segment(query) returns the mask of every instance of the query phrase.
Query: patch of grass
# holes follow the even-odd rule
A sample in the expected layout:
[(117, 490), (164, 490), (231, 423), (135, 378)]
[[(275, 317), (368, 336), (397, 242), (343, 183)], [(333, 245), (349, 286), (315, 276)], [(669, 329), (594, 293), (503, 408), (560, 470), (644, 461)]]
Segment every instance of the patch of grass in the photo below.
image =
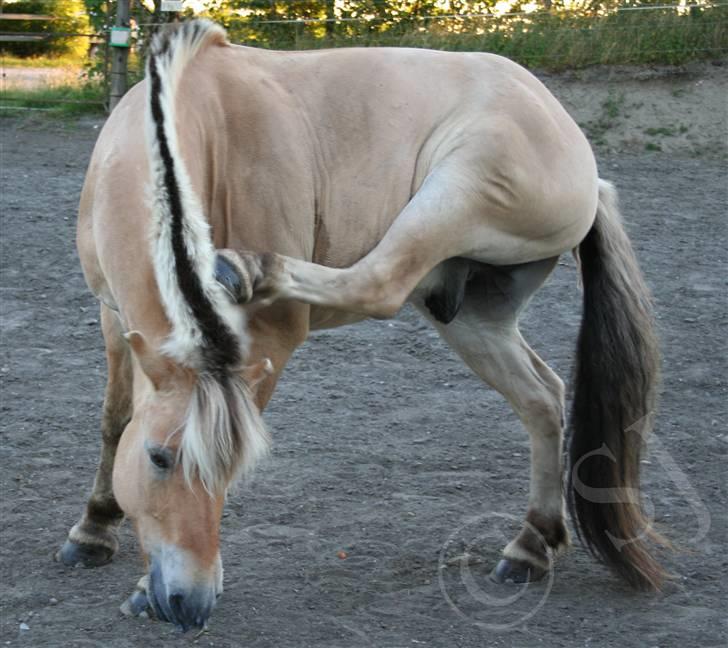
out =
[(662, 147), (659, 144), (651, 142), (647, 142), (645, 145), (645, 150), (648, 151), (662, 151)]
[(25, 112), (29, 109), (44, 110), (62, 115), (95, 114), (104, 114), (104, 93), (102, 84), (89, 82), (81, 85), (49, 87), (29, 90), (25, 89), (11, 89), (0, 92), (0, 114), (16, 114), (20, 112)]
[(604, 135), (609, 130), (615, 125), (622, 111), (625, 101), (625, 97), (623, 93), (616, 93), (610, 88), (607, 98), (602, 103), (602, 112), (596, 119), (586, 123), (583, 128), (589, 138), (593, 144), (598, 146), (606, 143)]
[(602, 105), (603, 116), (610, 121), (614, 121), (619, 115), (625, 99), (624, 94), (615, 95), (611, 89), (608, 96)]
[(673, 136), (676, 134), (674, 129), (670, 127), (651, 127), (644, 130), (645, 134), (652, 136)]
[(85, 58), (70, 54), (54, 56), (47, 55), (43, 56), (22, 57), (4, 52), (0, 52), (0, 66), (8, 68), (82, 68), (85, 60)]

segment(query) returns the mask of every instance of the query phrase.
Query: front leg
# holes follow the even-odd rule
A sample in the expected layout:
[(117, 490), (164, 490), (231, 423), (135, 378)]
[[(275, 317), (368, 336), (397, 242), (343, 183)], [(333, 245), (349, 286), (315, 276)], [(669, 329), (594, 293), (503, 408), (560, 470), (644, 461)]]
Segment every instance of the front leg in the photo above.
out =
[(132, 370), (131, 359), (127, 344), (122, 336), (121, 326), (116, 315), (107, 307), (101, 305), (101, 323), (106, 345), (108, 374), (102, 423), (102, 444), (101, 455), (92, 492), (83, 515), (70, 531), (67, 540), (55, 556), (58, 561), (70, 566), (81, 564), (86, 567), (95, 567), (108, 563), (118, 549), (117, 530), (124, 516), (113, 495), (112, 476), (116, 449), (122, 433), (132, 414)]

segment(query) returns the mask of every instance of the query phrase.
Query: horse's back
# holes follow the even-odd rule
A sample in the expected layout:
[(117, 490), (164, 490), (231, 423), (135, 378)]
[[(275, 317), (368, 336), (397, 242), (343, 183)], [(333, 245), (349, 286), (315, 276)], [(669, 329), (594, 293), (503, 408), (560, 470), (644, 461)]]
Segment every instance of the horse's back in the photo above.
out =
[(293, 113), (305, 135), (297, 140), (309, 157), (307, 169), (314, 179), (317, 230), (313, 261), (343, 268), (370, 252), (433, 171), (449, 165), (453, 192), (472, 196), (473, 206), (500, 228), (519, 236), (545, 237), (565, 226), (564, 218), (583, 236), (595, 214), (597, 190), (596, 166), (588, 142), (571, 117), (538, 79), (520, 66), (502, 57), (481, 53), (459, 53), (406, 49), (351, 49), (296, 53), (264, 53), (236, 47), (232, 54), (242, 60), (253, 57), (263, 76), (290, 98), (290, 110), (278, 110), (277, 117), (285, 124)]
[[(525, 236), (542, 236), (563, 226), (565, 217), (584, 221), (577, 229), (589, 229), (596, 201), (596, 170), (589, 146), (575, 123), (541, 83), (523, 68), (499, 56), (404, 49), (351, 49), (291, 53), (229, 46), (208, 48), (189, 64), (179, 88), (177, 130), (183, 158), (212, 227), (215, 246), (273, 251), (338, 267), (350, 266), (375, 247), (433, 170), (451, 165), (452, 192), (472, 196), (473, 208), (505, 230)], [(99, 294), (99, 284), (112, 284), (129, 263), (117, 251), (120, 242), (134, 250), (136, 283), (148, 287), (152, 270), (146, 253), (149, 210), (145, 193), (149, 173), (144, 142), (144, 89), (141, 84), (130, 91), (106, 123), (94, 153), (82, 199), (79, 223), (79, 248), (89, 285)], [(128, 288), (129, 278), (109, 287), (112, 295)]]

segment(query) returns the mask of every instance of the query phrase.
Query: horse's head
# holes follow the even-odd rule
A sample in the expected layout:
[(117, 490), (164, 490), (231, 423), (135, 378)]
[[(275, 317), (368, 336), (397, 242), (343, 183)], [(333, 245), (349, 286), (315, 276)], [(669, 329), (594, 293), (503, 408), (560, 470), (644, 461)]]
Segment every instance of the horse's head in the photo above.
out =
[(230, 484), (266, 451), (267, 436), (252, 398), (251, 388), (271, 368), (268, 360), (244, 372), (225, 370), (212, 374), (185, 367), (157, 350), (137, 331), (126, 335), (136, 361), (134, 383), (134, 413), (119, 442), (114, 469), (114, 494), (124, 512), (134, 523), (148, 568), (147, 597), (156, 615), (185, 629), (204, 625), (222, 589), (222, 567), (219, 552), (219, 528), (226, 490)]

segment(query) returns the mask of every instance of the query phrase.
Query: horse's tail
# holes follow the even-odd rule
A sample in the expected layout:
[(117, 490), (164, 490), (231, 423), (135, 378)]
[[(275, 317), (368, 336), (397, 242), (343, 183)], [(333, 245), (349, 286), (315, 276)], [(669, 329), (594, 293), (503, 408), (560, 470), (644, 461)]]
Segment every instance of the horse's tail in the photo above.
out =
[(172, 330), (163, 350), (183, 364), (212, 369), (239, 364), (244, 352), (243, 326), (241, 309), (233, 307), (225, 296), (224, 290), (215, 279), (215, 253), (210, 234), (210, 228), (199, 199), (195, 193), (181, 153), (175, 125), (177, 88), (188, 63), (204, 50), (214, 46), (225, 46), (228, 42), (223, 29), (206, 20), (196, 20), (173, 26), (157, 34), (152, 42), (147, 63), (147, 89), (146, 136), (152, 183), (152, 250), (154, 269), (160, 296)]
[(651, 527), (641, 507), (640, 460), (643, 444), (654, 412), (659, 374), (659, 350), (654, 328), (649, 294), (629, 240), (622, 226), (615, 188), (609, 183), (600, 179), (598, 205), (595, 223), (578, 248), (584, 291), (583, 317), (577, 347), (567, 498), (577, 531), (589, 549), (635, 587), (642, 589), (659, 589), (667, 574), (649, 551), (645, 539), (667, 544)]

